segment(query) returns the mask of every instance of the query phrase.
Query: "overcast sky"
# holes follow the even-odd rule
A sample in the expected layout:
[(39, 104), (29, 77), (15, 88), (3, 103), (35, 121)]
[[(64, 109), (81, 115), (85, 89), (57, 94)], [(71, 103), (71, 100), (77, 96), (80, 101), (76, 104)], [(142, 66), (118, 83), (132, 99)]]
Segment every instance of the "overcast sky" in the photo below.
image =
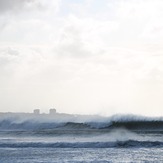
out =
[(93, 114), (110, 115), (120, 113), (128, 113), (152, 116), (163, 116), (163, 0), (0, 0), (0, 111), (25, 112), (32, 112), (33, 109), (41, 108), (41, 112), (48, 112), (49, 108), (55, 107), (59, 112), (73, 113), (78, 114)]

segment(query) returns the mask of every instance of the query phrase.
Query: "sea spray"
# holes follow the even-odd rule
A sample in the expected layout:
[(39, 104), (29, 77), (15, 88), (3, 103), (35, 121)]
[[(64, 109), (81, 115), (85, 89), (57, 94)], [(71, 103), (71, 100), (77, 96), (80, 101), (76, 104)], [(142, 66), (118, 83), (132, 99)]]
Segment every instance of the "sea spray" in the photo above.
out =
[(0, 117), (0, 130), (51, 130), (55, 129), (66, 130), (94, 130), (96, 131), (101, 130), (101, 132), (108, 130), (108, 131), (112, 129), (123, 128), (130, 130), (149, 131), (153, 130), (156, 131), (163, 131), (163, 118), (161, 117), (147, 117), (131, 115), (116, 115), (109, 117), (96, 116), (86, 115), (79, 115), (57, 114), (52, 115), (44, 114), (37, 115), (31, 114), (24, 114), (26, 113), (18, 114), (7, 113), (5, 114), (1, 114)]

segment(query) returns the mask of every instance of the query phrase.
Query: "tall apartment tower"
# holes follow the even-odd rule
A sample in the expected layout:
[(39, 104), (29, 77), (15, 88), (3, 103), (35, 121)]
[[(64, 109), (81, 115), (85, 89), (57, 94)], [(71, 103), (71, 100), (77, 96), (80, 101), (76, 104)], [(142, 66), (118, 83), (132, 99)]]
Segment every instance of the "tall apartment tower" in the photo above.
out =
[(53, 108), (49, 110), (49, 114), (52, 114), (50, 115), (55, 114), (56, 114), (56, 110), (57, 109)]
[(38, 109), (36, 109), (32, 112), (37, 115), (40, 114), (40, 110)]

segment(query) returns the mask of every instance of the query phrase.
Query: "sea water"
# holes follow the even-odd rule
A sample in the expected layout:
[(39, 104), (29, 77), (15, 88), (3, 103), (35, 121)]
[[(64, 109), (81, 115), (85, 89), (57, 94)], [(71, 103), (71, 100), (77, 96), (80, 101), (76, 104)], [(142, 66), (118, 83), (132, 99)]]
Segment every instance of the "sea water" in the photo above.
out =
[(159, 148), (153, 148), (149, 149), (145, 148), (131, 148), (133, 149), (127, 148), (117, 148), (119, 149), (113, 148), (98, 148), (92, 149), (94, 148), (60, 148), (29, 148), (5, 148), (7, 149), (2, 149), (0, 158), (0, 162), (5, 163), (47, 163), (72, 162), (78, 162), (105, 162), (121, 162), (151, 162), (156, 163), (163, 162), (163, 150)]
[(73, 119), (59, 121), (58, 119), (54, 121), (48, 118), (39, 117), (37, 121), (33, 119), (26, 118), (18, 121), (18, 117), (8, 116), (2, 117), (0, 123), (0, 163), (48, 163), (71, 162), (69, 163), (78, 162), (142, 162), (163, 162), (163, 123), (162, 119), (139, 119), (122, 117), (116, 120), (114, 119), (106, 118), (105, 121), (97, 119), (89, 119), (81, 118), (80, 122)]

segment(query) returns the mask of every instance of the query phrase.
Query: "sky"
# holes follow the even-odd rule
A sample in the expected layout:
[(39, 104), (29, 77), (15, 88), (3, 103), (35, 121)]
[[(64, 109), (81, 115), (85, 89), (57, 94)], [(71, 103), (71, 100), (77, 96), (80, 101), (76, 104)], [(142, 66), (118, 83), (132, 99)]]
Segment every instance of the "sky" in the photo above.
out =
[(163, 116), (163, 20), (163, 0), (58, 0), (0, 0), (0, 112), (31, 112), (35, 109), (39, 109), (43, 112), (48, 112), (49, 108), (56, 108), (58, 112), (78, 114), (97, 114), (101, 115), (126, 114), (134, 114), (152, 116)]

